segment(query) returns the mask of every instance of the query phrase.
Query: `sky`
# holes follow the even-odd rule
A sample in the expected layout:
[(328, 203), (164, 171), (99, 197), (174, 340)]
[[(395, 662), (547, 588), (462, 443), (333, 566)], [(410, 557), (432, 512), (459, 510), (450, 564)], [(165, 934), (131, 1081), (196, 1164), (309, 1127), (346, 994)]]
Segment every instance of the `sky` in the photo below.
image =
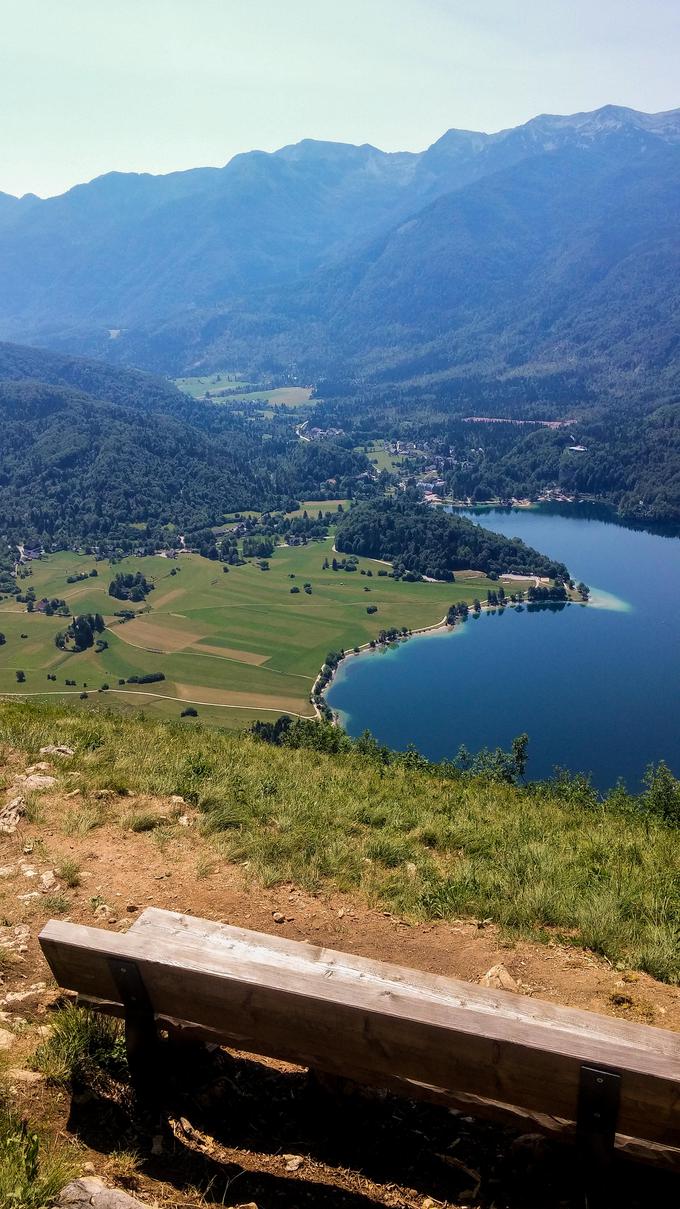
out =
[(610, 103), (651, 111), (680, 107), (680, 0), (20, 0), (0, 0), (2, 38), (0, 56), (0, 191), (52, 195), (110, 170), (163, 172), (202, 165), (222, 165), (236, 153), (256, 148), (272, 150), (305, 137), (372, 144), (387, 150), (421, 150), (451, 127), (493, 131), (520, 124), (541, 112), (570, 113)]

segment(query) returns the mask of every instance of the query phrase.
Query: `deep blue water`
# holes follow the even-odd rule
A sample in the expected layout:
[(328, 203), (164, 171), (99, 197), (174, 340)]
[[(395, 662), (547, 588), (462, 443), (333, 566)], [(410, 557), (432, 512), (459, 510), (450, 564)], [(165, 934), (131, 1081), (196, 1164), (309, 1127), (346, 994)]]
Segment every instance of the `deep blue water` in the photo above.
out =
[(500, 533), (523, 538), (528, 544), (566, 563), (577, 582), (582, 579), (592, 587), (594, 603), (585, 607), (573, 604), (560, 611), (516, 612), (511, 608), (472, 620), (452, 631), (416, 637), (388, 650), (345, 660), (327, 696), (351, 736), (368, 729), (382, 742), (398, 750), (412, 743), (433, 761), (455, 755), (461, 743), (473, 752), (484, 746), (508, 748), (514, 736), (525, 731), (530, 735), (528, 777), (548, 776), (556, 765), (592, 774), (594, 783), (604, 791), (621, 777), (635, 791), (647, 764), (662, 758), (680, 775), (680, 537), (626, 527), (585, 507), (532, 510), (487, 510), (470, 518)]

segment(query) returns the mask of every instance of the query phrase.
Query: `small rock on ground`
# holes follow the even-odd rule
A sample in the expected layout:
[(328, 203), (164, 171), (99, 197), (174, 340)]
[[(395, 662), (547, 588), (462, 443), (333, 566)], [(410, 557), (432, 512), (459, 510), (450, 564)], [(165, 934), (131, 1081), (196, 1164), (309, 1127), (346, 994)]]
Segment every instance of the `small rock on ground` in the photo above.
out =
[(13, 834), (16, 830), (21, 820), (25, 814), (25, 803), (23, 797), (19, 796), (14, 798), (0, 808), (0, 832), (7, 834)]
[(491, 968), (480, 978), (480, 985), (486, 987), (508, 991), (518, 992), (519, 988), (517, 983), (510, 974), (503, 963), (499, 963)]
[(29, 791), (39, 791), (48, 789), (56, 784), (56, 777), (40, 773), (36, 773), (27, 776), (22, 785), (23, 789)]
[(7, 1078), (10, 1084), (20, 1084), (27, 1085), (38, 1084), (44, 1080), (44, 1075), (40, 1072), (18, 1068), (12, 1068), (7, 1071)]

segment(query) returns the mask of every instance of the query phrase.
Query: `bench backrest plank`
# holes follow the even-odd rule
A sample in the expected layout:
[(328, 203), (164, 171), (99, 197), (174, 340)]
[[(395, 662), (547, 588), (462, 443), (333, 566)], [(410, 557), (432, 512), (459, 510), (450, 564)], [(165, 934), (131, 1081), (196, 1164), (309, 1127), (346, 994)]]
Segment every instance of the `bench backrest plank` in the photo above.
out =
[(148, 934), (197, 946), (211, 952), (218, 950), (232, 956), (235, 961), (244, 958), (270, 966), (280, 965), (287, 971), (297, 970), (310, 978), (341, 978), (344, 986), (354, 982), (407, 993), (409, 997), (503, 1016), (507, 1021), (535, 1022), (545, 1028), (565, 1030), (571, 1034), (584, 1033), (591, 1039), (598, 1037), (606, 1043), (614, 1042), (665, 1056), (680, 1069), (680, 1036), (667, 1030), (602, 1016), (596, 1013), (567, 1008), (552, 1003), (459, 980), (286, 938), (151, 907), (139, 915), (129, 932)]
[(676, 1146), (680, 1144), (680, 1041), (672, 1034), (565, 1009), (445, 979), (203, 921), (180, 922), (185, 918), (157, 912), (125, 935), (52, 920), (39, 939), (59, 984), (96, 999), (122, 1003), (111, 964), (117, 959), (136, 963), (156, 1014), (201, 1025), (235, 1047), (351, 1076), (410, 1080), (435, 1087), (456, 1089), (498, 1102), (575, 1121), (581, 1067), (584, 1063), (622, 1072), (619, 1133)]

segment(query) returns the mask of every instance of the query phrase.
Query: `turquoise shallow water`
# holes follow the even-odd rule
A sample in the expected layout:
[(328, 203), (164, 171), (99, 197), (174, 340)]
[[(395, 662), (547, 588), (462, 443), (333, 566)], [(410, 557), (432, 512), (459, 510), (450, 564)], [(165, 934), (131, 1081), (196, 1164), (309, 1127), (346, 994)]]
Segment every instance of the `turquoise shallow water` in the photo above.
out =
[(605, 790), (621, 777), (635, 790), (647, 764), (662, 758), (680, 775), (680, 537), (626, 527), (590, 509), (489, 510), (470, 518), (508, 536), (515, 536), (566, 563), (574, 576), (593, 587), (594, 606), (571, 605), (563, 609), (485, 614), (452, 631), (420, 636), (391, 649), (345, 660), (327, 696), (352, 736), (369, 729), (379, 740), (398, 750), (412, 743), (432, 760), (454, 755), (462, 743), (474, 751), (485, 745), (508, 747), (514, 736), (526, 730), (530, 737), (528, 776), (547, 776), (556, 765), (591, 773), (595, 784)]

